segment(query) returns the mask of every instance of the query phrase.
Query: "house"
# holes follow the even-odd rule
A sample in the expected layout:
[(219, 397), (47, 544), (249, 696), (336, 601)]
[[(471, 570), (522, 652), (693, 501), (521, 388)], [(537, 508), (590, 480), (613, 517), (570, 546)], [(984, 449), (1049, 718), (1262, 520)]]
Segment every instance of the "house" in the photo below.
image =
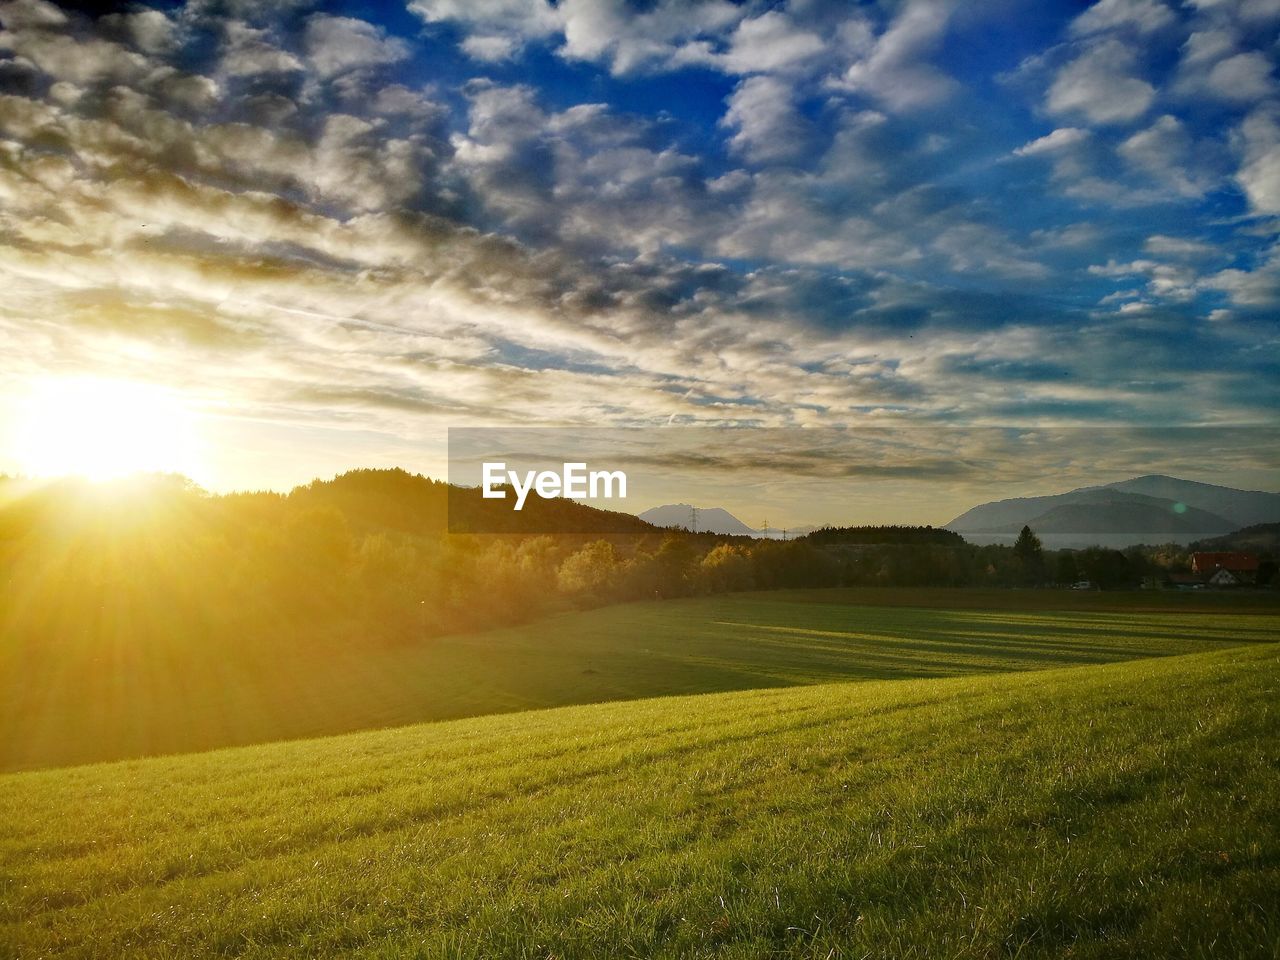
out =
[(1245, 582), (1242, 578), (1243, 574), (1236, 574), (1226, 568), (1219, 568), (1208, 578), (1207, 583), (1211, 586), (1221, 587), (1232, 586), (1238, 586)]
[(1255, 554), (1239, 552), (1197, 552), (1192, 554), (1191, 565), (1193, 574), (1203, 578), (1211, 586), (1234, 586), (1254, 583), (1259, 569), (1259, 557)]

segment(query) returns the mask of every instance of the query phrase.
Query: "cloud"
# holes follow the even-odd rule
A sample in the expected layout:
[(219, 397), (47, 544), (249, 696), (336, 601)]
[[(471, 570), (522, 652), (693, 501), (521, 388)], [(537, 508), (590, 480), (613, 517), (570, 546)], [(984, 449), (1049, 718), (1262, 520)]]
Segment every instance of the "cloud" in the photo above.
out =
[(164, 55), (176, 51), (180, 45), (177, 24), (160, 10), (142, 9), (131, 12), (108, 14), (98, 19), (98, 27), (117, 32), (143, 53), (154, 55)]
[(1115, 39), (1106, 39), (1093, 46), (1058, 72), (1047, 94), (1046, 107), (1052, 114), (1078, 114), (1097, 124), (1114, 124), (1130, 122), (1144, 115), (1155, 100), (1156, 90), (1150, 83), (1134, 75), (1137, 65), (1137, 56), (1130, 47)]
[(518, 50), (518, 41), (515, 37), (498, 35), (471, 35), (461, 42), (461, 47), (466, 54), (474, 59), (486, 62), (496, 62), (511, 59)]
[[(141, 78), (148, 66), (147, 58), (117, 43), (96, 37), (89, 37), (79, 40), (64, 33), (41, 29), (27, 29), (14, 32), (0, 31), (0, 50), (8, 50), (28, 60), (44, 73), (56, 79), (78, 84), (105, 82), (127, 82)], [(43, 6), (22, 6), (18, 22), (40, 27), (50, 25), (42, 16)]]
[(43, 0), (10, 0), (0, 5), (0, 20), (8, 29), (17, 30), (28, 28), (59, 27), (66, 24), (68, 20), (67, 15), (54, 4)]
[(303, 70), (303, 65), (298, 57), (274, 44), (271, 40), (268, 31), (254, 28), (242, 22), (230, 21), (224, 25), (225, 40), (220, 67), (222, 72), (233, 77), (248, 77), (263, 74), (288, 73)]
[(1236, 141), (1241, 163), (1235, 178), (1244, 192), (1252, 211), (1263, 214), (1280, 214), (1280, 107), (1272, 104), (1256, 108), (1240, 125)]
[(1076, 35), (1084, 36), (1123, 28), (1132, 30), (1139, 34), (1150, 34), (1170, 26), (1178, 21), (1176, 15), (1167, 5), (1157, 0), (1099, 0), (1072, 22), (1070, 31)]
[(1194, 154), (1194, 144), (1185, 124), (1172, 115), (1165, 115), (1156, 120), (1151, 126), (1130, 136), (1117, 147), (1118, 153), (1132, 167), (1164, 184), (1177, 195), (1185, 197), (1197, 197), (1203, 195), (1213, 184), (1216, 179), (1200, 169)]
[[(955, 81), (926, 61), (926, 57), (938, 48), (946, 31), (951, 13), (950, 5), (940, 0), (909, 0), (889, 28), (860, 54), (835, 84), (839, 89), (867, 93), (893, 110), (911, 110), (936, 104), (948, 98), (957, 88)], [(854, 35), (866, 44), (866, 34), (860, 32)]]
[(728, 108), (721, 123), (736, 131), (729, 141), (730, 147), (754, 163), (761, 164), (794, 160), (810, 154), (815, 134), (811, 123), (799, 112), (794, 88), (788, 83), (768, 76), (754, 76), (740, 83), (728, 100)]
[(777, 10), (770, 10), (759, 16), (742, 20), (730, 36), (728, 52), (719, 60), (728, 72), (740, 74), (783, 71), (811, 64), (815, 58), (826, 50), (826, 43), (816, 32), (800, 29), (789, 17)]
[(508, 58), (531, 40), (546, 38), (562, 30), (562, 12), (541, 0), (411, 0), (407, 8), (429, 23), (460, 23), (470, 32), (462, 47), (468, 55), (487, 61)]
[(316, 14), (307, 21), (304, 44), (308, 59), (312, 67), (320, 76), (328, 78), (350, 70), (390, 64), (406, 59), (409, 55), (409, 45), (401, 39), (387, 37), (384, 30), (366, 21), (345, 17)]
[(1259, 51), (1250, 51), (1225, 58), (1216, 63), (1209, 72), (1205, 81), (1205, 87), (1220, 99), (1243, 102), (1260, 100), (1272, 94), (1277, 89), (1272, 75), (1273, 62)]
[[(5, 8), (9, 75), (19, 78), (0, 98), (0, 336), (22, 364), (126, 364), (235, 398), (237, 415), (387, 437), (397, 451), (453, 421), (862, 423), (874, 418), (1156, 417), (1183, 409), (1159, 391), (1186, 382), (1195, 410), (1249, 410), (1248, 385), (1181, 375), (1183, 370), (1254, 371), (1258, 346), (1232, 333), (1264, 310), (1276, 287), (1268, 219), (1218, 224), (1232, 196), (1208, 197), (1233, 171), (1255, 214), (1267, 213), (1278, 122), (1271, 108), (1216, 98), (1211, 109), (1168, 89), (1179, 30), (1120, 19), (1089, 31), (1062, 23), (1062, 45), (1041, 56), (1025, 104), (986, 124), (981, 55), (952, 77), (943, 68), (992, 9), (913, 1), (887, 7), (834, 4), (417, 2), (418, 33), (399, 37), (367, 7), (368, 22), (296, 6), (208, 3), (96, 19), (27, 1)], [(1094, 82), (1050, 133), (1034, 109), (1047, 88), (1078, 84), (1086, 73)], [(1110, 100), (1116, 77), (1150, 87), (1150, 103), (1137, 112)], [(1203, 74), (1247, 50), (1231, 13), (1228, 44), (1197, 62)], [(1205, 333), (1195, 325), (1227, 304), (1233, 319)]]
[(1153, 235), (1148, 237), (1144, 243), (1144, 250), (1151, 254), (1193, 259), (1220, 257), (1222, 252), (1213, 244), (1181, 237), (1165, 235)]
[(1020, 157), (1051, 155), (1076, 145), (1088, 139), (1091, 135), (1090, 131), (1084, 129), (1072, 127), (1064, 127), (1056, 129), (1049, 134), (1027, 143), (1013, 151), (1014, 155)]

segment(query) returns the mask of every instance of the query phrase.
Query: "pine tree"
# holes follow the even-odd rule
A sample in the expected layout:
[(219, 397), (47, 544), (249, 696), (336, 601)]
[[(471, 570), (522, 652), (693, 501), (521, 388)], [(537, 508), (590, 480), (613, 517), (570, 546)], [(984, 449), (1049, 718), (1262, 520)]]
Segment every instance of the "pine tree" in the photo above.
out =
[(1041, 542), (1028, 525), (1023, 526), (1013, 549), (1023, 584), (1032, 585), (1044, 580), (1045, 564)]

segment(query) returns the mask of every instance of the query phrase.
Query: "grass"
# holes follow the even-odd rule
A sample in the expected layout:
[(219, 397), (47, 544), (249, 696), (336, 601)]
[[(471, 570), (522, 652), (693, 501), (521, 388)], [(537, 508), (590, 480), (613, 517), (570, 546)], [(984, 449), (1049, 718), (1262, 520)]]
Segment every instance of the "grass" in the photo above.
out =
[(299, 647), (283, 640), (278, 648), (238, 650), (151, 649), (75, 647), (29, 651), (0, 641), (0, 771), (189, 751), (570, 704), (852, 680), (938, 677), (1088, 664), (1190, 652), (1276, 637), (1277, 596), (1264, 594), (1096, 594), (1040, 591), (886, 590), (810, 590), (620, 605), (562, 616), (512, 629), (438, 639), (403, 648)]
[[(0, 954), (11, 957), (343, 957), (570, 958), (588, 957), (1021, 958), (1276, 957), (1280, 941), (1280, 646), (1258, 644), (1165, 658), (1027, 672), (1066, 659), (1072, 638), (1103, 660), (1195, 641), (1177, 621), (1161, 627), (1177, 637), (1153, 639), (1130, 623), (1063, 623), (1031, 657), (1033, 625), (1016, 618), (924, 621), (940, 634), (967, 628), (955, 647), (919, 645), (925, 679), (816, 685), (562, 708), (215, 752), (0, 776)], [(821, 620), (801, 624), (814, 665), (829, 655)], [(738, 637), (774, 652), (778, 624), (764, 623)], [(913, 628), (889, 617), (876, 628), (881, 639)], [(956, 676), (979, 662), (1014, 673)], [(785, 618), (786, 609), (761, 606), (755, 619)], [(663, 614), (641, 606), (637, 628)], [(689, 629), (719, 636), (710, 617)], [(894, 661), (867, 670), (911, 672)], [(1201, 630), (1231, 632), (1214, 617)], [(822, 667), (795, 668), (797, 681)], [(978, 652), (993, 634), (996, 653)]]

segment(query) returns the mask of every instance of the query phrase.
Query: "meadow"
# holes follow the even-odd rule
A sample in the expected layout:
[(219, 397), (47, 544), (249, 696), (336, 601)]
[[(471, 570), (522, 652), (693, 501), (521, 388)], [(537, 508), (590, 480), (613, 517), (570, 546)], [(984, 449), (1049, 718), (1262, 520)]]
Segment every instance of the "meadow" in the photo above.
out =
[(512, 628), (432, 638), (390, 647), (306, 638), (300, 647), (283, 635), (272, 644), (187, 644), (162, 630), (133, 643), (127, 630), (106, 633), (111, 642), (67, 636), (55, 644), (0, 645), (0, 769), (25, 769), (189, 751), (529, 709), (650, 697), (854, 680), (940, 677), (1080, 665), (1193, 652), (1276, 637), (1275, 594), (1147, 594), (857, 588), (766, 592), (624, 604), (565, 614)]
[[(1229, 646), (1230, 626), (1151, 619), (1158, 633), (1122, 616), (1065, 620), (1037, 642), (1035, 617), (953, 616), (949, 621), (881, 622), (879, 641), (832, 638), (833, 620), (757, 624), (739, 635), (765, 651), (749, 674), (813, 678), (841, 645), (865, 643), (890, 659), (865, 661), (865, 675), (910, 676), (913, 656), (920, 679), (831, 683), (561, 708), (162, 758), (0, 776), (0, 954), (11, 958), (370, 957), (539, 958), (618, 957), (991, 958), (1275, 957), (1280, 940), (1280, 647), (1265, 643)], [(688, 627), (686, 639), (703, 633), (707, 675), (732, 683), (714, 652), (714, 621)], [(949, 643), (909, 633), (945, 624), (966, 632)], [(809, 664), (787, 667), (769, 657), (783, 641)], [(764, 620), (795, 620), (782, 603), (759, 611)], [(662, 613), (637, 610), (639, 636)], [(1148, 655), (1207, 646), (1215, 650), (1167, 657)]]

